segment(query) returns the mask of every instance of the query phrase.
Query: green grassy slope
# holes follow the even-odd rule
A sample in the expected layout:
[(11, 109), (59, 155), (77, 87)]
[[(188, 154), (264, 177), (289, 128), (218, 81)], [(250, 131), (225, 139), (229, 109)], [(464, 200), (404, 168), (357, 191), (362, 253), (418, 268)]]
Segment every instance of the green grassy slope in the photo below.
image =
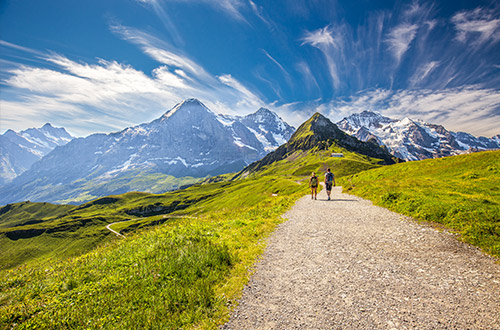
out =
[(465, 241), (480, 247), (488, 253), (500, 257), (500, 151), (491, 151), (438, 159), (404, 163), (376, 169), (357, 174), (343, 179), (344, 190), (354, 194), (371, 200), (376, 204), (406, 215), (412, 216), (418, 219), (441, 224), (459, 233)]
[(15, 227), (38, 222), (45, 218), (51, 217), (56, 218), (62, 216), (71, 210), (75, 208), (75, 206), (67, 205), (56, 205), (48, 203), (41, 203), (21, 202), (23, 203), (10, 204), (0, 208), (0, 229)]
[[(251, 178), (266, 175), (273, 175), (273, 173), (281, 173), (281, 175), (288, 177), (293, 177), (308, 178), (313, 171), (319, 174), (324, 174), (329, 166), (336, 177), (340, 177), (379, 167), (380, 159), (372, 158), (355, 153), (332, 144), (330, 147), (324, 148), (315, 147), (309, 151), (298, 150), (290, 154), (286, 158), (261, 167), (256, 173), (244, 173), (243, 177), (247, 177)], [(344, 157), (331, 157), (331, 153), (342, 153)]]
[[(249, 269), (263, 249), (265, 237), (283, 220), (280, 216), (300, 197), (308, 192), (307, 179), (311, 171), (322, 171), (331, 166), (337, 177), (378, 166), (380, 160), (358, 155), (332, 145), (330, 149), (314, 148), (308, 152), (300, 151), (276, 163), (263, 167), (260, 173), (253, 173), (245, 179), (228, 181), (228, 176), (212, 180), (219, 181), (190, 187), (186, 189), (159, 195), (144, 193), (131, 193), (101, 198), (77, 207), (72, 207), (62, 216), (46, 218), (44, 222), (4, 229), (0, 244), (9, 230), (29, 230), (43, 227), (46, 231), (36, 237), (11, 240), (9, 244), (39, 238), (58, 253), (48, 253), (21, 266), (0, 272), (0, 326), (9, 328), (16, 324), (21, 328), (38, 327), (55, 329), (80, 328), (150, 328), (167, 329), (190, 328), (214, 328), (228, 317), (228, 308), (238, 296), (249, 275)], [(82, 244), (80, 252), (91, 251), (78, 257), (65, 259), (68, 255), (56, 247), (58, 238), (62, 250), (66, 244), (78, 242)], [(126, 234), (125, 240), (118, 238), (105, 229), (105, 225), (116, 222), (112, 227)], [(73, 225), (75, 230), (64, 232), (50, 229)], [(344, 152), (344, 158), (329, 158), (331, 152)], [(88, 240), (100, 236), (102, 244)]]
[[(87, 181), (75, 182), (74, 187), (70, 187), (64, 194), (65, 197), (56, 201), (58, 203), (68, 203), (79, 204), (90, 201), (99, 197), (114, 194), (120, 194), (129, 191), (139, 191), (151, 193), (161, 193), (178, 189), (183, 186), (190, 185), (200, 181), (200, 178), (188, 177), (176, 177), (161, 173), (153, 173), (136, 170), (132, 170), (111, 179), (105, 180), (98, 178)], [(58, 187), (47, 187), (55, 190)]]
[[(369, 143), (363, 143), (343, 133), (327, 119), (317, 113), (297, 131), (287, 144), (237, 175), (220, 176), (183, 190), (157, 195), (136, 192), (99, 198), (55, 216), (46, 215), (36, 223), (26, 223), (20, 226), (0, 230), (0, 242), (23, 247), (28, 243), (53, 247), (49, 252), (31, 248), (31, 261), (26, 263), (27, 258), (15, 254), (16, 248), (7, 248), (13, 261), (16, 257), (24, 265), (0, 272), (0, 324), (4, 327), (65, 329), (70, 328), (112, 329), (119, 328), (143, 328), (166, 329), (193, 328), (214, 329), (227, 318), (229, 307), (238, 296), (248, 278), (250, 268), (262, 251), (265, 237), (283, 220), (280, 216), (300, 197), (308, 192), (307, 180), (312, 170), (321, 175), (329, 166), (338, 178), (393, 162), (387, 151)], [(111, 222), (114, 229), (126, 234), (126, 238), (118, 238), (104, 227)], [(97, 245), (91, 252), (65, 260), (65, 257), (90, 250)], [(331, 152), (343, 153), (343, 158), (331, 158)], [(368, 156), (381, 155), (380, 159)], [(352, 151), (361, 151), (364, 156)], [(63, 244), (57, 245), (58, 238)]]
[(280, 216), (306, 189), (291, 179), (268, 176), (257, 179), (204, 185), (165, 195), (156, 195), (133, 193), (113, 197), (101, 204), (98, 200), (83, 206), (72, 214), (92, 214), (113, 213), (115, 217), (132, 212), (145, 212), (145, 219), (153, 221), (163, 217), (162, 213), (153, 215), (147, 212), (160, 212), (160, 204), (166, 208), (175, 203), (190, 206), (174, 211), (190, 217), (170, 219), (151, 230), (132, 233), (125, 239), (117, 238), (87, 254), (57, 263), (45, 263), (23, 266), (2, 272), (0, 278), (0, 324), (6, 328), (17, 324), (24, 328), (37, 327), (56, 329), (79, 328), (147, 328), (170, 329), (198, 325), (207, 328), (215, 327), (227, 314), (227, 307), (241, 289), (248, 275), (248, 269), (264, 247), (262, 238), (268, 235), (281, 220)]

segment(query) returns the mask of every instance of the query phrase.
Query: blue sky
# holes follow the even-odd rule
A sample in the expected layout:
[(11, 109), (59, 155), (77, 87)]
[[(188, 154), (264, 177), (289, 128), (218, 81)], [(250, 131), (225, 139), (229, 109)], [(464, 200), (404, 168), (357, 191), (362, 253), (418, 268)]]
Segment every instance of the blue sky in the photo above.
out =
[(0, 131), (38, 127), (47, 122), (64, 127), (77, 137), (97, 132), (111, 132), (155, 119), (185, 98), (197, 97), (215, 112), (241, 115), (256, 111), (261, 106), (274, 110), (290, 123), (297, 126), (318, 110), (335, 122), (352, 113), (374, 110), (393, 118), (409, 117), (443, 125), (447, 128), (490, 137), (500, 133), (500, 6), (494, 1), (441, 1), (303, 0), (264, 1), (254, 0), (46, 0), (3, 0), (0, 4)]

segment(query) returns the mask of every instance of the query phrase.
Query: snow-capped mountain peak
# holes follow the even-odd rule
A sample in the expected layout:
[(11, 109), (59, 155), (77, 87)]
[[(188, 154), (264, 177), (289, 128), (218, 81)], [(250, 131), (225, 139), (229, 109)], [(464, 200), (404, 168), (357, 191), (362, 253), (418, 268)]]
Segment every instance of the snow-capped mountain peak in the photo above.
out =
[(366, 110), (363, 112), (349, 116), (340, 121), (339, 124), (344, 127), (364, 127), (368, 128), (372, 127), (374, 128), (379, 127), (384, 124), (391, 123), (393, 120), (387, 117), (382, 116), (380, 113)]
[[(250, 163), (259, 159), (286, 142), (295, 130), (270, 110), (262, 109), (248, 116), (225, 116), (216, 114), (197, 99), (188, 99), (176, 105), (159, 118), (151, 122), (127, 128), (119, 132), (108, 134), (94, 134), (85, 138), (76, 139), (62, 147), (58, 148), (35, 164), (32, 168), (17, 178), (6, 188), (10, 193), (5, 196), (0, 196), (0, 202), (7, 203), (24, 199), (39, 200), (43, 197), (45, 201), (66, 200), (79, 185), (92, 180), (104, 182), (130, 175), (131, 171), (166, 174), (178, 177), (202, 177), (237, 171)], [(41, 188), (49, 186), (58, 187), (56, 192)], [(37, 181), (37, 187), (33, 188), (30, 183)]]
[(30, 168), (33, 163), (39, 160), (53, 150), (55, 147), (64, 145), (74, 138), (63, 128), (53, 127), (50, 123), (46, 123), (42, 128), (31, 128), (18, 132), (16, 132), (10, 129), (0, 136), (1, 140), (0, 147), (1, 151), (0, 156), (0, 184), (11, 180), (25, 171)]
[(191, 98), (186, 100), (176, 105), (170, 110), (163, 115), (161, 119), (165, 120), (171, 117), (176, 114), (178, 115), (181, 114), (185, 116), (189, 116), (196, 115), (202, 113), (209, 113), (215, 115), (215, 114), (196, 98)]
[(469, 150), (481, 150), (496, 149), (500, 148), (500, 139), (489, 139), (482, 137), (477, 138), (468, 133), (447, 131), (443, 126), (425, 123), (424, 121), (417, 119), (406, 118), (399, 120), (392, 119), (370, 111), (363, 111), (362, 113), (354, 114), (341, 120), (338, 124), (339, 128), (363, 141), (373, 138), (380, 144), (385, 146), (397, 157), (407, 160), (416, 160), (454, 155), (466, 152)]

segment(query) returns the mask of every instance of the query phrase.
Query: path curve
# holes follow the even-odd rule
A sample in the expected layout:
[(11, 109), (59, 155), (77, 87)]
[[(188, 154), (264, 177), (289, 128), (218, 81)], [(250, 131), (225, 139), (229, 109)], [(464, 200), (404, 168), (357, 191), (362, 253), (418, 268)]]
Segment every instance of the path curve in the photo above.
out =
[(281, 224), (269, 239), (266, 250), (243, 294), (238, 306), (222, 329), (393, 329), (500, 329), (500, 265), (496, 259), (485, 255), (475, 248), (459, 241), (452, 234), (419, 224), (409, 218), (376, 206), (370, 202), (354, 196), (342, 193), (338, 186), (333, 192), (333, 201), (327, 201), (324, 189), (316, 202), (307, 196), (299, 200), (293, 208), (283, 216), (289, 220)]
[(106, 228), (107, 229), (113, 233), (120, 237), (125, 237), (124, 235), (110, 228), (113, 225), (118, 223), (130, 221), (131, 220), (124, 220), (126, 221), (121, 221), (112, 223), (107, 225)]
[[(118, 223), (129, 222), (127, 221), (137, 220), (135, 219), (127, 219), (129, 220), (120, 221), (108, 224), (106, 227), (106, 229), (107, 229), (116, 235), (123, 238), (126, 236), (112, 229), (111, 226)], [(195, 216), (183, 215), (175, 215), (167, 216), (169, 215), (164, 215), (163, 218), (196, 218)]]

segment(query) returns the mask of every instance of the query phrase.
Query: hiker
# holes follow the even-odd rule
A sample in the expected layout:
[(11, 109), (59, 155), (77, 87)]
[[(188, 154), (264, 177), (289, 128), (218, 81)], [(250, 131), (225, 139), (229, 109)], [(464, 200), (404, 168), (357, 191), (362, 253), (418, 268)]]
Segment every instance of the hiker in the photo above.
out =
[(311, 189), (311, 199), (313, 199), (313, 197), (316, 201), (318, 182), (318, 178), (315, 173), (313, 171), (309, 181), (309, 185)]
[(332, 174), (329, 167), (325, 175), (325, 186), (328, 197), (328, 201), (329, 200), (331, 199), (330, 194), (331, 196), (332, 185), (335, 186), (336, 186), (334, 175), (333, 172)]

